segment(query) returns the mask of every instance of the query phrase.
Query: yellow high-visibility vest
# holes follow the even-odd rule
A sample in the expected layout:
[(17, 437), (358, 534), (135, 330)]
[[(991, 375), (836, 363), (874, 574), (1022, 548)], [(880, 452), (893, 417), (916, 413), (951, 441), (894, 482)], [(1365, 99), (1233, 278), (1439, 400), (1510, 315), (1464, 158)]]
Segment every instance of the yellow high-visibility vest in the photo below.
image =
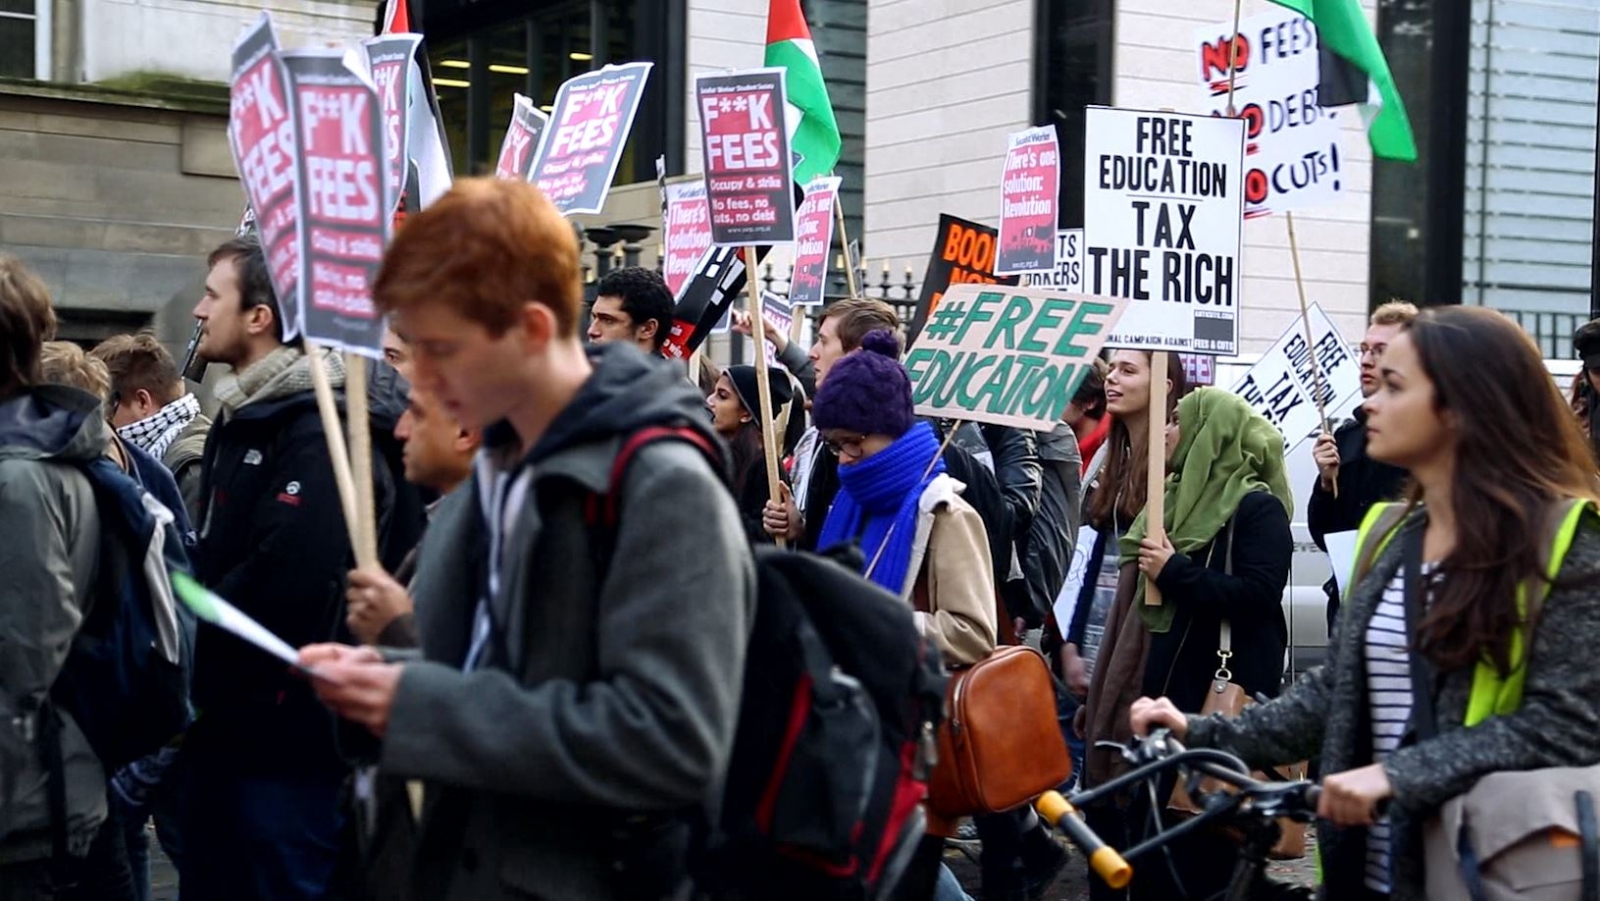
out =
[[(1518, 584), (1516, 600), (1519, 622), (1511, 637), (1509, 672), (1502, 674), (1487, 656), (1477, 662), (1464, 723), (1468, 727), (1477, 726), (1492, 716), (1511, 714), (1520, 706), (1526, 677), (1529, 639), (1527, 632), (1528, 602), (1528, 585)], [(1379, 503), (1370, 509), (1358, 533), (1356, 570), (1362, 570), (1364, 561), (1368, 570), (1407, 518), (1408, 506), (1400, 503)], [(1545, 575), (1551, 582), (1555, 579), (1574, 541), (1583, 513), (1594, 508), (1593, 502), (1581, 500), (1566, 500), (1557, 508), (1558, 517), (1545, 565)], [(1539, 582), (1534, 588), (1541, 593), (1541, 603), (1550, 590), (1549, 582)]]

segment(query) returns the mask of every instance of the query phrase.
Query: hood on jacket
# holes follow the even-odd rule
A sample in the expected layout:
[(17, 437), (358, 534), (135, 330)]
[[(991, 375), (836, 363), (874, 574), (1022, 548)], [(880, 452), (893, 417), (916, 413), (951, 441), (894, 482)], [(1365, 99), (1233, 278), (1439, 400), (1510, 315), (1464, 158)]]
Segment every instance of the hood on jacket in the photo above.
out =
[(105, 455), (112, 434), (103, 417), (99, 400), (89, 393), (68, 386), (51, 384), (28, 389), (16, 397), (0, 402), (0, 460), (13, 459), (88, 462)]
[(633, 433), (650, 426), (687, 426), (704, 435), (721, 451), (722, 463), (718, 475), (725, 480), (727, 455), (723, 444), (713, 429), (702, 398), (674, 364), (662, 358), (649, 358), (633, 346), (616, 343), (588, 349), (594, 372), (526, 456), (524, 463), (539, 462), (571, 447)]

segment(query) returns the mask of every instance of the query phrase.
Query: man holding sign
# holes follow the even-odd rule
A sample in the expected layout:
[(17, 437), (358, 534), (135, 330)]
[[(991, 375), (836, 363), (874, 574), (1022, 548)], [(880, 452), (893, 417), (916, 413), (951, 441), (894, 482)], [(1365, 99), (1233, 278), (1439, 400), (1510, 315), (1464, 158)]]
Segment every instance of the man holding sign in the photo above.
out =
[[(212, 252), (204, 297), (193, 313), (201, 321), (200, 358), (232, 368), (213, 393), (222, 406), (206, 447), (201, 495), (206, 513), (193, 561), (198, 580), (295, 645), (327, 639), (343, 616), (339, 597), (351, 550), (312, 386), (311, 365), (324, 366), (335, 390), (345, 385), (344, 361), (334, 353), (313, 360), (299, 346), (283, 344), (279, 323), (281, 308), (273, 291), (263, 250), (253, 238), (237, 238)], [(211, 625), (202, 625), (197, 636), (193, 699), (206, 713), (191, 729), (183, 747), (188, 774), (184, 890), (198, 897), (321, 898), (333, 874), (340, 827), (338, 799), (346, 770), (334, 746), (334, 724), (301, 680), (289, 676), (283, 665)], [(395, 488), (382, 454), (373, 460), (382, 522)]]

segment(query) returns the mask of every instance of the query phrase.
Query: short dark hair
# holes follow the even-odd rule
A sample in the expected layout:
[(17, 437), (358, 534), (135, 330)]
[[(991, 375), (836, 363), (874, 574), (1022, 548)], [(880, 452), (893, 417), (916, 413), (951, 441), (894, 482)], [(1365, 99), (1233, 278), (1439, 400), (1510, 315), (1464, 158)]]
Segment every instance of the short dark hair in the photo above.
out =
[(1099, 420), (1106, 414), (1105, 379), (1109, 371), (1109, 365), (1103, 358), (1097, 357), (1092, 362), (1090, 369), (1086, 372), (1073, 398), (1073, 402), (1082, 408), (1084, 415), (1093, 420)]
[(272, 313), (278, 329), (276, 336), (281, 342), (284, 329), (283, 315), (272, 284), (263, 248), (258, 238), (252, 234), (233, 238), (219, 246), (209, 254), (207, 261), (208, 267), (213, 267), (225, 260), (233, 260), (235, 264), (241, 303), (241, 311), (246, 311), (256, 306), (266, 306)]
[(636, 326), (653, 319), (659, 324), (653, 340), (655, 351), (661, 349), (669, 333), (674, 317), (674, 300), (663, 278), (655, 271), (634, 265), (613, 270), (600, 280), (596, 289), (596, 296), (618, 297), (621, 301), (622, 308), (630, 317)]
[(48, 290), (41, 279), (14, 257), (0, 254), (0, 400), (20, 390), (34, 387), (43, 381), (40, 359), (43, 342), (55, 338), (56, 320)]
[(112, 395), (119, 398), (128, 398), (141, 389), (147, 391), (156, 403), (164, 406), (182, 396), (181, 379), (174, 359), (166, 348), (149, 331), (140, 333), (116, 335), (102, 342), (91, 351), (91, 355), (105, 363), (109, 373)]

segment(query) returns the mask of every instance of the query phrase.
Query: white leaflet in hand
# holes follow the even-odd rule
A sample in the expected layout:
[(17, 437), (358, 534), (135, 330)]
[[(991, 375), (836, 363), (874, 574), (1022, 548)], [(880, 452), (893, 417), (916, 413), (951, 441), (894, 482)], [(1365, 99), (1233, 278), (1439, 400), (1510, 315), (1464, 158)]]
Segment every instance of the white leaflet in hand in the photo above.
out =
[(199, 618), (231, 633), (292, 665), (298, 666), (298, 655), (294, 648), (249, 616), (184, 573), (174, 572), (171, 577), (177, 597)]
[(1347, 584), (1352, 576), (1356, 560), (1358, 544), (1358, 531), (1353, 531), (1325, 534), (1324, 539), (1327, 550), (1333, 575), (1341, 595), (1348, 594), (1349, 588)]
[(1070, 631), (1077, 604), (1083, 590), (1090, 558), (1099, 535), (1092, 526), (1081, 526), (1079, 531), (1065, 582), (1053, 605), (1053, 611), (1060, 636), (1066, 637)]

